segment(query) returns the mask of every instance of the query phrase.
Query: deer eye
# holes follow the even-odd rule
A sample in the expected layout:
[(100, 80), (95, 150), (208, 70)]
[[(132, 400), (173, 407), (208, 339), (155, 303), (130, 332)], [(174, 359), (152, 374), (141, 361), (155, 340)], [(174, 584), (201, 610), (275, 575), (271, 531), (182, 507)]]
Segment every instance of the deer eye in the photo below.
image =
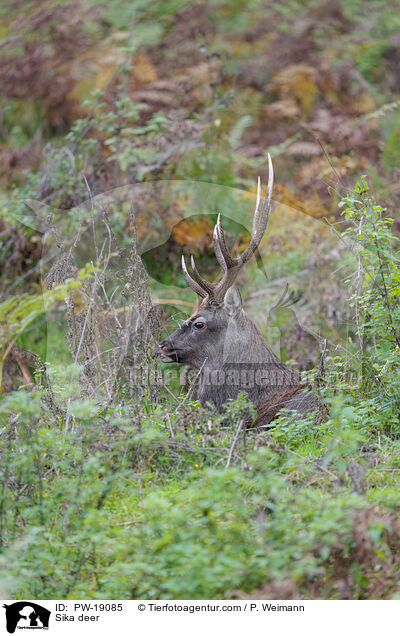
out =
[(198, 320), (193, 323), (193, 327), (194, 326), (196, 330), (200, 330), (204, 328), (206, 325), (207, 324), (203, 321)]

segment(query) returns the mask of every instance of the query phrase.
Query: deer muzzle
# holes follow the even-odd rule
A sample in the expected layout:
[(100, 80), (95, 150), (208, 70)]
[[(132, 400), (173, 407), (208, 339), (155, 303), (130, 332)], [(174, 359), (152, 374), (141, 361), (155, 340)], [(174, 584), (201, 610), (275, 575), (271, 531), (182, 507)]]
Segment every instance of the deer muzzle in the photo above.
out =
[(161, 342), (159, 346), (159, 356), (163, 362), (179, 362), (178, 355), (178, 351), (172, 346), (170, 342), (166, 339)]

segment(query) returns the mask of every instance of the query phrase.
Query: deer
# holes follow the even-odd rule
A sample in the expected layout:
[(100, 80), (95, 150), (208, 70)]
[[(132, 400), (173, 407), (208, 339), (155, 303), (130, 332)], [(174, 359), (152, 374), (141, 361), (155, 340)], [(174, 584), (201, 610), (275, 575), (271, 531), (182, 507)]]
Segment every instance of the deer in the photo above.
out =
[(316, 409), (318, 400), (308, 387), (301, 383), (301, 374), (283, 363), (267, 344), (254, 322), (244, 311), (241, 294), (234, 283), (240, 271), (256, 252), (264, 235), (270, 216), (274, 174), (271, 157), (268, 153), (269, 175), (265, 198), (261, 207), (261, 182), (258, 176), (257, 195), (250, 242), (247, 248), (237, 258), (231, 255), (219, 213), (213, 234), (213, 245), (216, 258), (222, 270), (222, 276), (214, 284), (202, 278), (198, 271), (193, 256), (191, 256), (191, 276), (182, 255), (182, 271), (187, 284), (201, 299), (191, 316), (159, 344), (161, 361), (180, 363), (198, 370), (199, 379), (197, 396), (202, 407), (212, 404), (218, 412), (223, 412), (227, 402), (237, 397), (244, 390), (256, 408), (257, 415), (253, 425), (265, 426), (274, 420), (281, 409), (285, 408), (304, 414)]

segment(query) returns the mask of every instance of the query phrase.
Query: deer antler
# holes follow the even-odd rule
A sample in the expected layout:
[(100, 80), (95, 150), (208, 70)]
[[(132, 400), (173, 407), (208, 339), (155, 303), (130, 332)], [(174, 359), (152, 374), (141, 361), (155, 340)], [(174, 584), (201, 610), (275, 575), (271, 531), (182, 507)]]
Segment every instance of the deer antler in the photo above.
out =
[(201, 277), (196, 267), (193, 257), (191, 257), (192, 277), (188, 272), (184, 257), (182, 255), (182, 266), (183, 274), (190, 288), (203, 299), (207, 299), (207, 304), (218, 305), (223, 302), (226, 292), (233, 284), (240, 270), (250, 259), (258, 248), (267, 226), (270, 214), (273, 183), (273, 169), (271, 157), (268, 153), (269, 175), (267, 190), (261, 213), (260, 211), (261, 187), (259, 176), (258, 182), (256, 206), (253, 220), (250, 244), (242, 254), (235, 258), (231, 256), (226, 240), (225, 234), (221, 226), (220, 215), (215, 226), (213, 236), (213, 244), (216, 257), (224, 273), (221, 279), (216, 283), (210, 283)]

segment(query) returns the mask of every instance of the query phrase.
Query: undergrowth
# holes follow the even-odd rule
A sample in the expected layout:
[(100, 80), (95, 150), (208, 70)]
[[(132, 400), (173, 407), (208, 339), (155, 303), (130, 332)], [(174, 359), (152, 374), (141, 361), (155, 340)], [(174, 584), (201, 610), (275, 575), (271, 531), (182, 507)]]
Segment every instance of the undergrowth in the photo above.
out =
[[(397, 545), (400, 541), (397, 498), (400, 463), (400, 433), (398, 396), (399, 272), (390, 220), (373, 199), (363, 178), (344, 202), (344, 214), (349, 226), (343, 236), (357, 256), (357, 268), (349, 282), (355, 319), (351, 332), (357, 342), (326, 352), (312, 380), (327, 408), (327, 416), (317, 419), (283, 412), (268, 430), (244, 429), (243, 422), (252, 408), (243, 393), (228, 407), (223, 419), (203, 410), (187, 394), (171, 400), (170, 394), (155, 403), (146, 392), (133, 398), (118, 390), (105, 405), (78, 391), (70, 393), (62, 383), (63, 375), (42, 367), (35, 373), (35, 388), (4, 394), (0, 404), (1, 490), (0, 494), (1, 594), (17, 598), (221, 598), (242, 596), (259, 588), (279, 595), (280, 586), (290, 580), (294, 597), (325, 598), (387, 598), (399, 593)], [(82, 378), (82, 369), (76, 368), (75, 378)]]
[[(372, 196), (365, 178), (340, 202), (345, 230), (337, 238), (345, 248), (326, 253), (322, 231), (315, 240), (308, 221), (333, 217), (338, 203), (325, 186), (339, 178), (347, 184), (368, 168), (370, 179), (395, 210), (399, 190), (393, 187), (399, 162), (398, 25), (392, 6), (379, 0), (367, 8), (360, 0), (330, 5), (316, 2), (224, 4), (178, 0), (128, 3), (69, 0), (50, 4), (45, 13), (32, 10), (34, 3), (8, 2), (0, 9), (2, 186), (0, 316), (0, 594), (5, 598), (192, 598), (399, 598), (400, 350), (400, 272), (394, 222)], [(185, 283), (179, 268), (180, 253), (198, 250), (210, 279), (214, 277), (210, 219), (200, 217), (187, 224), (186, 209), (203, 213), (208, 183), (228, 186), (211, 200), (210, 215), (234, 207), (226, 193), (233, 186), (247, 187), (264, 165), (268, 147), (280, 178), (273, 197), (283, 206), (265, 256), (272, 283), (295, 271), (313, 287), (308, 309), (334, 326), (338, 344), (323, 342), (321, 360), (307, 375), (326, 410), (306, 418), (282, 410), (269, 428), (256, 430), (244, 424), (254, 409), (243, 393), (220, 416), (199, 407), (192, 384), (153, 382), (159, 368), (153, 353), (164, 324), (150, 300), (148, 273), (156, 278), (160, 288), (175, 285), (174, 297), (187, 311), (189, 300), (177, 293)], [(296, 358), (280, 336), (295, 316), (289, 295), (272, 310), (263, 332), (279, 331), (281, 356)], [(173, 232), (158, 254), (147, 246), (147, 275), (134, 242), (141, 223), (156, 244), (166, 226)], [(287, 231), (294, 210), (303, 212), (301, 240)], [(151, 185), (135, 191), (136, 217), (119, 187)], [(332, 267), (347, 273), (340, 289), (328, 281)], [(178, 183), (205, 182), (198, 200)], [(45, 277), (38, 264), (55, 255), (55, 263)], [(228, 219), (223, 228), (240, 234), (244, 228)], [(296, 335), (308, 351), (311, 342), (304, 330)], [(171, 299), (172, 321), (182, 318)], [(102, 195), (117, 191), (101, 210)], [(147, 381), (135, 382), (135, 366)]]

